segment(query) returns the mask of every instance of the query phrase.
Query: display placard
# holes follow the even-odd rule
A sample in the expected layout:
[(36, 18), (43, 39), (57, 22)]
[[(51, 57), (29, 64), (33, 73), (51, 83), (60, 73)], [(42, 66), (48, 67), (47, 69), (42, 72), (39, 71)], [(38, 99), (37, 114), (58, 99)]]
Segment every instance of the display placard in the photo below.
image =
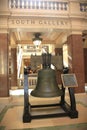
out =
[(61, 74), (62, 82), (64, 87), (78, 87), (77, 79), (76, 78), (75, 74)]

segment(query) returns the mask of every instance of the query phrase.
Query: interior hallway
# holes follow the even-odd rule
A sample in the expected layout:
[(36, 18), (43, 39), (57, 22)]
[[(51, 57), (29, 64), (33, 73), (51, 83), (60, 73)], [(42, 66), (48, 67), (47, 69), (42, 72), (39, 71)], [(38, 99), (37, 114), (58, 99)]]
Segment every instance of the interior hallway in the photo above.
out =
[[(78, 130), (78, 129), (85, 130), (87, 129), (87, 89), (85, 93), (81, 94), (75, 94), (76, 100), (77, 109), (79, 113), (79, 117), (75, 119), (72, 119), (68, 117), (51, 118), (45, 119), (32, 119), (30, 123), (23, 123), (22, 119), (23, 113), (24, 101), (23, 90), (18, 91), (21, 93), (17, 93), (17, 90), (14, 90), (9, 93), (11, 94), (9, 98), (0, 98), (0, 130), (22, 130), (20, 129), (24, 130), (26, 128), (37, 128), (39, 130), (39, 127), (43, 127), (54, 126), (59, 126), (60, 130), (63, 130), (63, 128), (70, 130), (71, 125), (72, 127), (73, 125), (72, 129), (71, 130)], [(40, 98), (32, 97), (30, 94), (29, 99), (31, 104), (43, 104), (43, 102), (47, 103), (58, 103), (59, 100), (60, 102), (60, 98)], [(52, 108), (42, 110), (41, 109), (37, 110), (31, 110), (31, 113), (34, 114), (40, 114), (40, 112), (44, 114), (44, 113), (55, 112), (53, 111), (58, 112), (63, 111), (59, 108)], [(66, 92), (66, 101), (70, 102), (69, 101), (69, 99), (68, 92)], [(74, 126), (77, 125), (77, 129), (73, 128), (75, 127)], [(84, 126), (85, 127), (81, 127), (82, 123)], [(16, 94), (13, 93), (16, 92)], [(50, 128), (51, 130), (51, 127)]]

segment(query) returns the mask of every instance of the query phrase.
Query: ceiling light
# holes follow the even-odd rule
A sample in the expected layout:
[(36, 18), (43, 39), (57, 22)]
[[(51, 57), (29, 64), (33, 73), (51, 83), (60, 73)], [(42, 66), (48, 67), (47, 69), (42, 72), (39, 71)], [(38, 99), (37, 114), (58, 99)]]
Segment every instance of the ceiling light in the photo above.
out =
[(41, 44), (42, 40), (42, 38), (38, 37), (42, 34), (38, 33), (33, 34), (35, 35), (35, 38), (33, 38), (33, 43), (35, 46), (39, 46)]

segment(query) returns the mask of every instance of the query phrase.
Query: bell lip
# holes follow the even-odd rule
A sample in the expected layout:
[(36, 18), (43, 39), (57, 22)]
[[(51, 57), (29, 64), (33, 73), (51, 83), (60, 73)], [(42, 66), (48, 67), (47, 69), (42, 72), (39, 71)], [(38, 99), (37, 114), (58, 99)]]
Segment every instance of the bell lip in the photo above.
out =
[(52, 70), (56, 71), (53, 69), (48, 67), (47, 68), (43, 68), (40, 70)]
[[(60, 93), (58, 92), (59, 93), (54, 93), (52, 96), (51, 93), (46, 93), (48, 94), (44, 93), (47, 95), (43, 96), (45, 95), (40, 95), (40, 91), (39, 94), (37, 90), (32, 90), (34, 91), (31, 91), (30, 95), (34, 97), (45, 98), (47, 98), (58, 97), (63, 95), (63, 93), (60, 89)], [(41, 93), (42, 93), (42, 92), (41, 91)], [(35, 93), (36, 93), (36, 94), (35, 95)], [(59, 94), (60, 94), (60, 95), (59, 96)]]

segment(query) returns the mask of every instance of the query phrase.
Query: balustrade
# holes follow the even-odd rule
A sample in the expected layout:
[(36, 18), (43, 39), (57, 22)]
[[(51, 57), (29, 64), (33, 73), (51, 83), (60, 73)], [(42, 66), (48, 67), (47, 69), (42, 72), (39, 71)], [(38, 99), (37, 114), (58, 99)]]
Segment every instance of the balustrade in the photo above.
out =
[(42, 9), (49, 10), (62, 10), (66, 11), (68, 8), (68, 2), (63, 2), (51, 1), (37, 0), (9, 0), (9, 8), (14, 9), (40, 9), (44, 10)]
[(80, 11), (85, 12), (87, 12), (87, 3), (80, 3)]
[[(51, 1), (45, 0), (46, 1), (42, 0), (9, 0), (9, 8), (12, 9), (35, 9), (40, 10), (38, 9), (45, 10), (62, 10), (60, 11), (64, 10), (62, 11), (67, 11), (69, 7), (69, 5), (68, 1), (56, 1), (52, 0), (54, 1), (49, 0)], [(82, 2), (84, 3), (79, 3), (81, 13), (82, 12), (87, 12), (87, 3), (85, 2), (86, 3)]]
[[(28, 85), (30, 89), (34, 89), (36, 85), (37, 81), (37, 74), (29, 74), (28, 81)], [(23, 87), (24, 85), (24, 78), (20, 78), (19, 80), (18, 78), (18, 85), (19, 87)]]

